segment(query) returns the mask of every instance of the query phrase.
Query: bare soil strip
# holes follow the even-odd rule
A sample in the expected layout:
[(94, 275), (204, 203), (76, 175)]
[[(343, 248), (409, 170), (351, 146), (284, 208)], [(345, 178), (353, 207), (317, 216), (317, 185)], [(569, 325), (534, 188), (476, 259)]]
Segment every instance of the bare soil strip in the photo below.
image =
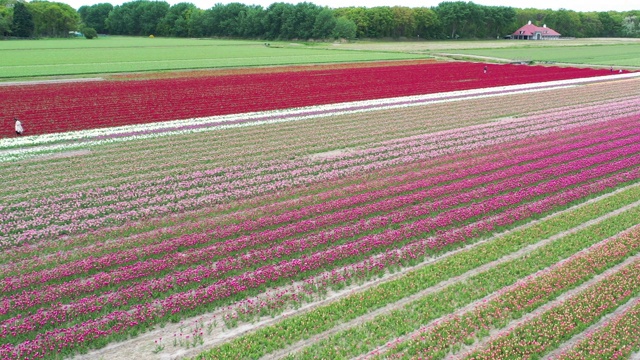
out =
[[(208, 349), (262, 328), (273, 325), (287, 317), (304, 313), (338, 300), (351, 294), (364, 291), (381, 283), (398, 278), (409, 272), (413, 271), (462, 251), (466, 251), (496, 238), (534, 225), (538, 223), (609, 197), (621, 192), (640, 185), (633, 184), (574, 206), (493, 236), (487, 239), (447, 253), (439, 257), (430, 259), (412, 267), (407, 267), (397, 272), (360, 285), (353, 285), (338, 291), (330, 291), (322, 300), (304, 305), (297, 309), (288, 309), (281, 314), (273, 317), (265, 316), (252, 323), (244, 323), (233, 329), (228, 329), (221, 323), (221, 319), (227, 308), (181, 321), (180, 323), (170, 323), (125, 341), (111, 344), (103, 348), (92, 351), (86, 354), (74, 356), (78, 360), (93, 360), (98, 359), (121, 360), (131, 359), (134, 353), (137, 360), (176, 359), (195, 356)], [(344, 329), (369, 321), (379, 314), (399, 308), (410, 301), (403, 301), (382, 308), (386, 311), (379, 311), (354, 320), (281, 351), (277, 355), (282, 356), (310, 345)], [(591, 225), (596, 224), (627, 210), (640, 205), (639, 201), (544, 240), (540, 243), (525, 248), (508, 256), (509, 259), (516, 258), (541, 246), (557, 238), (571, 234)], [(194, 328), (193, 324), (197, 321), (199, 327), (207, 328), (216, 321), (217, 325), (210, 332), (204, 331), (202, 344), (194, 346), (173, 346), (174, 336)], [(458, 281), (462, 281), (480, 272), (478, 268), (456, 278), (434, 286), (439, 289)], [(507, 260), (504, 258), (491, 263), (491, 267)], [(425, 293), (434, 292), (433, 287), (424, 291)], [(158, 352), (156, 342), (164, 348)], [(276, 354), (272, 354), (267, 358), (276, 358)], [(298, 282), (289, 286), (298, 286)], [(485, 265), (485, 270), (491, 269)]]
[(613, 312), (603, 317), (602, 319), (586, 329), (582, 332), (574, 336), (555, 350), (543, 357), (543, 360), (550, 360), (555, 358), (563, 353), (568, 351), (580, 342), (587, 337), (587, 335), (606, 325), (610, 320), (614, 319), (635, 305), (637, 302), (638, 297), (634, 298), (631, 298), (628, 302), (621, 306)]
[(0, 86), (26, 86), (48, 84), (73, 83), (86, 82), (100, 81), (104, 81), (105, 79), (101, 77), (95, 78), (75, 78), (63, 79), (41, 80), (34, 80), (14, 81), (0, 82)]
[(215, 69), (178, 70), (166, 72), (146, 72), (134, 73), (114, 74), (106, 75), (107, 80), (137, 80), (160, 79), (190, 77), (222, 76), (235, 75), (244, 75), (270, 73), (283, 72), (283, 73), (294, 72), (326, 70), (343, 69), (368, 68), (390, 66), (406, 66), (433, 63), (437, 61), (430, 59), (414, 59), (412, 60), (390, 60), (363, 62), (355, 62), (324, 64), (286, 65), (263, 66), (258, 67), (221, 68)]

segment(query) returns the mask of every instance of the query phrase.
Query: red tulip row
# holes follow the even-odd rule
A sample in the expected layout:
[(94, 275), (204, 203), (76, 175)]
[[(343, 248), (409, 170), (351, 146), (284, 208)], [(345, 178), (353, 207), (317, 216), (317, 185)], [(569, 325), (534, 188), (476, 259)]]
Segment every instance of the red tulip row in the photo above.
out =
[[(18, 117), (24, 120), (26, 134), (39, 134), (98, 128), (227, 114), (231, 114), (325, 104), (462, 90), (607, 75), (605, 70), (507, 65), (493, 65), (490, 77), (478, 70), (483, 65), (459, 62), (344, 69), (170, 79), (90, 82), (80, 83), (13, 86), (0, 88), (0, 117)], [(0, 137), (12, 136), (13, 128), (0, 129)]]

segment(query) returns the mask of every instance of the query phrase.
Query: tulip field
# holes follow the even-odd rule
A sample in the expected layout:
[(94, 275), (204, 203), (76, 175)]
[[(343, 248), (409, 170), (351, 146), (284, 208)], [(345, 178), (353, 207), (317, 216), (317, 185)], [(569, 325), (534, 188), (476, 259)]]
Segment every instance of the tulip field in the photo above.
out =
[(640, 353), (640, 73), (589, 69), (489, 64), (487, 74), (479, 63), (422, 61), (404, 64), (320, 66), (200, 75), (189, 73), (173, 76), (0, 86), (2, 115), (24, 118), (26, 136), (18, 137), (5, 125), (0, 139), (0, 359), (280, 359), (597, 359), (630, 358)]
[[(167, 79), (119, 81), (98, 81), (11, 86), (0, 88), (0, 116), (28, 120), (28, 134), (34, 135), (52, 133), (199, 117), (279, 109), (344, 102), (385, 98), (528, 83), (579, 78), (607, 75), (609, 70), (552, 67), (548, 68), (525, 67), (514, 65), (492, 65), (489, 74), (483, 74), (483, 65), (466, 63), (440, 63), (429, 62), (422, 64), (397, 66), (348, 68), (326, 66), (321, 70), (297, 71), (225, 76), (210, 76)], [(4, 138), (13, 134), (11, 127), (3, 127), (0, 136)]]

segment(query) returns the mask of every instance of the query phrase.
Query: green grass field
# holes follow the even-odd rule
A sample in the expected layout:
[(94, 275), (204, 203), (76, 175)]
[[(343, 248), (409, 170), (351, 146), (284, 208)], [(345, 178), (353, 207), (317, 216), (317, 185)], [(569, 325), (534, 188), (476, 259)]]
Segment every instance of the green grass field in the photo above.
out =
[(0, 51), (2, 58), (0, 65), (0, 78), (12, 78), (46, 76), (99, 74), (106, 73), (235, 67), (344, 62), (426, 58), (425, 54), (416, 54), (388, 51), (357, 51), (337, 49), (328, 49), (300, 44), (280, 43), (271, 43), (269, 48), (263, 42), (197, 39), (140, 38), (126, 37), (102, 37), (97, 39), (89, 40), (81, 38), (76, 39), (5, 41), (0, 41)]
[(49, 76), (91, 76), (97, 74), (194, 69), (348, 62), (386, 60), (417, 59), (447, 54), (455, 54), (459, 56), (481, 56), (505, 59), (552, 62), (560, 63), (628, 67), (640, 67), (640, 42), (635, 39), (584, 39), (557, 41), (521, 41), (503, 40), (481, 41), (460, 41), (372, 42), (360, 41), (344, 44), (317, 43), (307, 44), (288, 42), (272, 42), (269, 47), (260, 41), (125, 37), (114, 36), (88, 40), (83, 38), (63, 39), (0, 41), (0, 51), (2, 58), (0, 65), (0, 80)]
[[(589, 64), (622, 66), (640, 66), (640, 43), (635, 43), (612, 45), (600, 45), (574, 46), (569, 42), (564, 42), (565, 46), (553, 46), (546, 47), (544, 42), (539, 42), (542, 47), (520, 47), (496, 49), (474, 49), (452, 50), (451, 53), (470, 55), (474, 55), (519, 60), (539, 61), (563, 63), (578, 64)], [(527, 41), (528, 44), (534, 41)]]

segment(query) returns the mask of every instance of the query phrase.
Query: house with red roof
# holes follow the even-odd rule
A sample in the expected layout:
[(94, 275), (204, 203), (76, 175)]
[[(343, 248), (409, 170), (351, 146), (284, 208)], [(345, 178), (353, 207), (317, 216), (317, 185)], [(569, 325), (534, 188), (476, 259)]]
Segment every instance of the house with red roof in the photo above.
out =
[(527, 25), (523, 26), (512, 34), (512, 39), (527, 40), (554, 40), (559, 39), (561, 34), (552, 29), (547, 27), (545, 23), (542, 27), (534, 26), (530, 20)]

